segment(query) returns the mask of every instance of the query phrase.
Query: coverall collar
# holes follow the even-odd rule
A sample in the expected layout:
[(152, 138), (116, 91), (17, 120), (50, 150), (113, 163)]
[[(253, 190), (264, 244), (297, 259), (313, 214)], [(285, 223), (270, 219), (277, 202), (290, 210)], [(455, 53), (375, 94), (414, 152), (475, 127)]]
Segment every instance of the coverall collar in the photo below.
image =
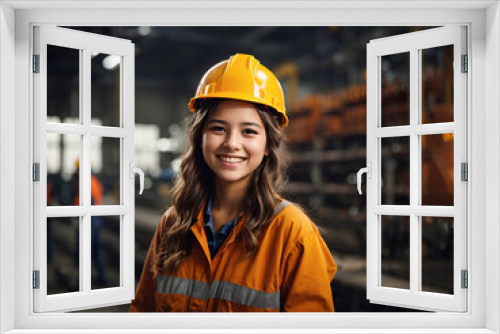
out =
[[(200, 209), (198, 213), (196, 222), (191, 226), (191, 230), (195, 236), (198, 242), (201, 246), (208, 260), (211, 261), (211, 257), (207, 240), (204, 227), (205, 225), (205, 221), (204, 217), (205, 209), (208, 203), (208, 198), (203, 204)], [(246, 215), (242, 214), (239, 218), (240, 218), (237, 223), (234, 227), (224, 243), (221, 247), (216, 255), (223, 252), (230, 243), (234, 242), (235, 238), (240, 232), (242, 228), (246, 222)]]

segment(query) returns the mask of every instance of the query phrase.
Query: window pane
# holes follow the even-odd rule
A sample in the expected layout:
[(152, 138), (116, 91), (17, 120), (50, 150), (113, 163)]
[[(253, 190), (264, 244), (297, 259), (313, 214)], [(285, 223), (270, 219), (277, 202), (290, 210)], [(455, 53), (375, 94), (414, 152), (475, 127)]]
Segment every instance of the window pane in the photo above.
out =
[(450, 294), (454, 293), (453, 283), (454, 279), (453, 275), (454, 269), (454, 220), (450, 217), (421, 217), (422, 239), (422, 291)]
[(92, 119), (96, 119), (100, 120), (103, 126), (120, 127), (120, 69), (122, 57), (119, 56), (92, 52), (91, 69), (91, 109)]
[(453, 122), (454, 118), (453, 99), (454, 83), (453, 60), (453, 45), (445, 46), (421, 50), (422, 64), (422, 124), (446, 122)]
[(396, 126), (409, 125), (409, 105), (410, 101), (409, 96), (410, 64), (410, 52), (394, 54), (381, 57), (381, 109), (382, 113), (381, 122), (381, 126), (385, 127), (390, 126)]
[(390, 138), (381, 138), (381, 150), (382, 154), (381, 165), (381, 177), (382, 205), (409, 205), (409, 199), (410, 179), (409, 172), (410, 152), (409, 154), (410, 141), (410, 137), (394, 137)]
[(405, 289), (410, 289), (409, 275), (410, 271), (410, 221), (408, 216), (381, 216), (382, 249), (381, 286)]
[(454, 206), (454, 133), (446, 133), (448, 134), (426, 135), (421, 136), (422, 156), (422, 205), (429, 205)]
[(80, 50), (50, 45), (47, 45), (47, 120), (50, 122), (79, 124), (79, 78), (80, 56)]
[(80, 271), (79, 266), (80, 262), (79, 249), (79, 233), (80, 221), (79, 217), (58, 217), (54, 218), (47, 218), (47, 294), (51, 295), (55, 294), (80, 291), (79, 275)]
[(121, 246), (120, 229), (120, 216), (91, 216), (91, 250), (92, 272), (92, 279), (91, 283), (92, 289), (96, 289), (114, 287), (120, 287), (120, 250)]
[(92, 168), (91, 187), (92, 205), (120, 205), (121, 201), (120, 186), (120, 166), (121, 152), (120, 148), (121, 138), (113, 138), (92, 136), (91, 141), (91, 150)]
[(78, 135), (74, 135), (47, 133), (46, 139), (47, 141), (47, 206), (64, 206), (81, 205), (79, 194), (79, 170), (80, 144), (82, 137)]

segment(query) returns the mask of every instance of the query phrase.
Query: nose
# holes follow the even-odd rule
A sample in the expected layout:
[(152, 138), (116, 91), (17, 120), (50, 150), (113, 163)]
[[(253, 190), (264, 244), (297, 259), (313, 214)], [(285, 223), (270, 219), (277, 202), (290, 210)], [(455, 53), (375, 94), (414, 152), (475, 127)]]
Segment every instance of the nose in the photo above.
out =
[(238, 131), (229, 131), (227, 134), (226, 139), (224, 144), (228, 149), (235, 150), (239, 149), (241, 146), (241, 142), (240, 137)]

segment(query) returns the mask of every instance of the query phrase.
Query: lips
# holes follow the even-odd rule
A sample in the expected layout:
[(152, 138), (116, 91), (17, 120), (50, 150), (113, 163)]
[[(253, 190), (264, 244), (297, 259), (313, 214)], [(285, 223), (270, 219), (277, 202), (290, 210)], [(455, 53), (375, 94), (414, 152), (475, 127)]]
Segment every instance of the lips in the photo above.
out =
[(223, 162), (231, 164), (237, 164), (241, 163), (247, 159), (243, 157), (242, 157), (226, 155), (217, 155), (218, 159), (222, 161)]

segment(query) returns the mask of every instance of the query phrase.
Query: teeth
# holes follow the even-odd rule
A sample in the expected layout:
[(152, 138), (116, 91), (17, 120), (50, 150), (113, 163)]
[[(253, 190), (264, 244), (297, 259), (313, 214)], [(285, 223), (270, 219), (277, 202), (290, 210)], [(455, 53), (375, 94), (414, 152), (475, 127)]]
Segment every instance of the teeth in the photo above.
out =
[(237, 162), (241, 162), (245, 160), (241, 158), (226, 157), (220, 156), (219, 158), (223, 161), (233, 163)]

